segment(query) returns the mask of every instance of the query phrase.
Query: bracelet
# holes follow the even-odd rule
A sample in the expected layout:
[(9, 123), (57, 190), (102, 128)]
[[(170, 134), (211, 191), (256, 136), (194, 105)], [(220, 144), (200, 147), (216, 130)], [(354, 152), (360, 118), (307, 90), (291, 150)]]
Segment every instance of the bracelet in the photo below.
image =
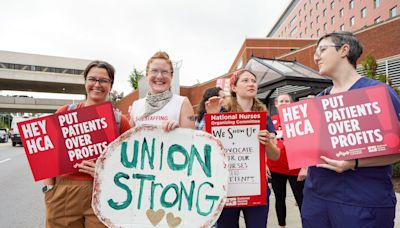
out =
[(355, 159), (355, 164), (353, 170), (356, 170), (358, 168), (359, 164), (359, 160), (357, 159)]

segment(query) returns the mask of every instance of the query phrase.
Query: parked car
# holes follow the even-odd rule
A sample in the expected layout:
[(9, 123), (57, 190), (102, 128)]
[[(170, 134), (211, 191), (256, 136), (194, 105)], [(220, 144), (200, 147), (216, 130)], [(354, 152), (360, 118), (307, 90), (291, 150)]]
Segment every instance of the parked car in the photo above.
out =
[(23, 121), (30, 119), (30, 117), (26, 116), (23, 116), (19, 117), (14, 117), (11, 124), (11, 129), (10, 129), (12, 145), (14, 148), (17, 144), (21, 144), (22, 146), (22, 143), (19, 132), (18, 128), (17, 123)]
[(0, 128), (0, 143), (7, 143), (9, 138), (9, 133), (7, 128)]

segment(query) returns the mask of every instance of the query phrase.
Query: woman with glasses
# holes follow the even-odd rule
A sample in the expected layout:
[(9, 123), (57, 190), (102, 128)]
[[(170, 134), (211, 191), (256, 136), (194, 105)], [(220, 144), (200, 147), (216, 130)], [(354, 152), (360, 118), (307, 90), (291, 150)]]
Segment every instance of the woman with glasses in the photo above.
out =
[[(84, 161), (77, 165), (79, 173), (69, 174), (44, 180), (44, 186), (43, 191), (45, 195), (46, 211), (46, 227), (50, 228), (57, 227), (105, 227), (93, 212), (91, 205), (93, 178), (95, 167), (95, 161)], [(103, 103), (108, 101), (108, 95), (111, 91), (114, 80), (114, 67), (108, 63), (103, 61), (92, 61), (86, 68), (84, 72), (85, 86), (87, 97), (86, 101), (78, 104), (73, 109), (77, 109), (89, 106)], [(119, 133), (121, 134), (131, 128), (129, 121), (125, 116), (120, 115)], [(64, 105), (57, 110), (57, 113), (61, 112), (65, 112), (70, 110), (71, 105)]]
[[(335, 227), (339, 228), (346, 227), (394, 227), (396, 198), (391, 180), (392, 169), (391, 165), (400, 159), (400, 154), (343, 161), (336, 160), (321, 156), (321, 158), (325, 163), (309, 168), (304, 188), (304, 196), (301, 216), (303, 228), (320, 227)], [(332, 79), (333, 85), (322, 92), (318, 96), (340, 93), (355, 89), (378, 85), (383, 83), (359, 75), (356, 70), (356, 61), (361, 56), (363, 49), (361, 43), (351, 32), (339, 32), (325, 35), (319, 39), (314, 57), (315, 62), (319, 68), (319, 73)], [(387, 87), (398, 118), (400, 113), (400, 98), (388, 85)]]
[(134, 102), (131, 109), (131, 121), (134, 126), (139, 126), (145, 124), (162, 126), (165, 131), (169, 131), (179, 127), (194, 129), (194, 114), (192, 106), (188, 98), (171, 93), (171, 85), (173, 74), (173, 65), (167, 53), (161, 51), (154, 54), (148, 61), (146, 69), (146, 77), (149, 89), (147, 96)]

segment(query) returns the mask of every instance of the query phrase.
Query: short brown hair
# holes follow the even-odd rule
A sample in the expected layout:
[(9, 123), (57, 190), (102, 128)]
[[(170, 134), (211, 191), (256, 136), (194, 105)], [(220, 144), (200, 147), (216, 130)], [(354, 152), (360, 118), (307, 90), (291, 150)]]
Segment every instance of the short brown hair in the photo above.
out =
[(95, 67), (97, 68), (101, 68), (106, 70), (110, 79), (111, 79), (111, 86), (112, 86), (114, 81), (115, 69), (112, 65), (105, 61), (95, 60), (88, 64), (85, 70), (84, 71), (84, 76), (85, 82), (87, 77), (87, 76), (90, 70)]
[(335, 32), (327, 34), (323, 36), (318, 40), (317, 45), (318, 46), (321, 41), (328, 38), (337, 46), (335, 50), (339, 50), (344, 44), (348, 44), (349, 46), (349, 52), (347, 56), (347, 58), (350, 64), (355, 68), (356, 68), (356, 62), (363, 52), (363, 47), (361, 43), (353, 33), (345, 31), (341, 31), (339, 32)]

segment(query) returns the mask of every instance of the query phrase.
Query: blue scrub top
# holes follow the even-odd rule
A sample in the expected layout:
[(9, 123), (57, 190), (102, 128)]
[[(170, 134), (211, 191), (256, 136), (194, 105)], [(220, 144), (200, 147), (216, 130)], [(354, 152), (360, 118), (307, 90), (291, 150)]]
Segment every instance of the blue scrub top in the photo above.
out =
[[(363, 167), (354, 171), (350, 170), (340, 173), (323, 168), (311, 167), (309, 169), (304, 188), (304, 194), (309, 194), (321, 199), (349, 205), (367, 207), (394, 207), (396, 204), (396, 198), (391, 180), (392, 172), (392, 168), (391, 164), (386, 166), (374, 167)], [(349, 90), (350, 90), (378, 85), (383, 83), (365, 77), (361, 77)], [(400, 99), (396, 92), (387, 86), (398, 119), (400, 119)], [(317, 96), (329, 94), (330, 89), (327, 90)]]

